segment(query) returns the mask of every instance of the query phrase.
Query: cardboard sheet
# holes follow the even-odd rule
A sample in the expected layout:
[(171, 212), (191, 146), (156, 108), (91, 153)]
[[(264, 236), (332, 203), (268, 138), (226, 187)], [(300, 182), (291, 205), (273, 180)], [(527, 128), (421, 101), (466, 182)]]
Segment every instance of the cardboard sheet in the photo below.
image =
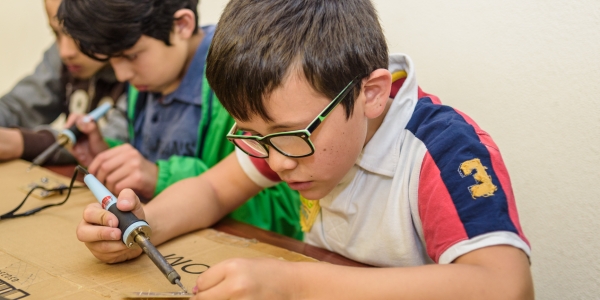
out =
[[(163, 275), (147, 256), (143, 255), (134, 260), (118, 264), (109, 265), (98, 261), (76, 237), (75, 232), (85, 206), (96, 201), (87, 188), (73, 191), (70, 199), (64, 205), (47, 209), (31, 216), (16, 219), (0, 220), (0, 297), (10, 299), (122, 299), (133, 293), (176, 293), (180, 291), (178, 287), (170, 284)], [(188, 234), (159, 246), (158, 250), (163, 254), (181, 276), (183, 285), (190, 291), (198, 275), (220, 261), (236, 257), (252, 258), (257, 257), (269, 257), (292, 261), (315, 261), (314, 259), (277, 247), (211, 230), (212, 228)], [(69, 184), (69, 179), (38, 167), (27, 173), (28, 163), (21, 161), (0, 163), (0, 214), (10, 211), (20, 203), (26, 194), (20, 187), (47, 177)], [(32, 197), (20, 211), (24, 211), (44, 204), (62, 201), (66, 195), (56, 195), (43, 199)], [(80, 181), (75, 185), (84, 185)]]

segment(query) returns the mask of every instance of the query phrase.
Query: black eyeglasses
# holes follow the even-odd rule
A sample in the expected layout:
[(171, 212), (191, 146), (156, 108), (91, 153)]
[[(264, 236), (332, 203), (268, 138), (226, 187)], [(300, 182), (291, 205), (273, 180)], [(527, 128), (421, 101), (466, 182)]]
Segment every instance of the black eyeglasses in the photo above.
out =
[(269, 151), (267, 146), (272, 147), (280, 153), (288, 157), (299, 158), (309, 156), (313, 154), (315, 149), (314, 145), (310, 139), (311, 135), (316, 129), (342, 100), (345, 99), (348, 94), (357, 83), (361, 82), (360, 78), (356, 77), (343, 89), (305, 129), (275, 133), (264, 136), (259, 136), (245, 135), (245, 132), (237, 128), (237, 123), (235, 123), (226, 137), (230, 141), (242, 151), (251, 156), (259, 158), (265, 158), (269, 157)]
[[(56, 188), (50, 189), (40, 186), (36, 186), (31, 189), (27, 194), (21, 203), (14, 209), (4, 214), (0, 215), (0, 220), (10, 219), (29, 216), (46, 209), (51, 207), (63, 205), (69, 199), (72, 189), (84, 188), (86, 186), (73, 186), (75, 180), (78, 174), (79, 168), (84, 169), (80, 166), (77, 166), (74, 173), (70, 183), (68, 187), (64, 186)], [(16, 214), (16, 213), (24, 204), (32, 193), (39, 189), (40, 189), (46, 192), (58, 192), (61, 194), (66, 190), (68, 191), (65, 199), (61, 202), (57, 203), (49, 204), (36, 208), (29, 210), (25, 212)]]

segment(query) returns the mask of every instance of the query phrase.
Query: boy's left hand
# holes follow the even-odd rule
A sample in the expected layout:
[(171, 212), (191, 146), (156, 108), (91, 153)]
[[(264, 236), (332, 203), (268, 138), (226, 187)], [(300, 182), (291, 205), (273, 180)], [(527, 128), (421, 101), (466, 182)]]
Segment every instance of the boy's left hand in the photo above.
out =
[(109, 148), (104, 139), (96, 123), (88, 116), (74, 113), (69, 115), (64, 128), (68, 128), (74, 124), (76, 124), (78, 129), (84, 134), (79, 137), (77, 142), (70, 151), (75, 157), (81, 165), (89, 166), (95, 157), (100, 153), (108, 149)]
[(297, 284), (293, 275), (294, 263), (273, 259), (248, 259), (236, 258), (224, 261), (213, 266), (199, 276), (193, 289), (195, 296), (191, 298), (195, 300), (212, 299), (291, 299), (293, 295), (298, 295), (295, 291)]
[(125, 188), (131, 188), (140, 196), (150, 200), (154, 194), (158, 173), (158, 168), (156, 164), (145, 159), (138, 150), (129, 144), (125, 144), (109, 149), (97, 155), (89, 166), (88, 171), (96, 176), (99, 181), (105, 184), (108, 189), (116, 195)]

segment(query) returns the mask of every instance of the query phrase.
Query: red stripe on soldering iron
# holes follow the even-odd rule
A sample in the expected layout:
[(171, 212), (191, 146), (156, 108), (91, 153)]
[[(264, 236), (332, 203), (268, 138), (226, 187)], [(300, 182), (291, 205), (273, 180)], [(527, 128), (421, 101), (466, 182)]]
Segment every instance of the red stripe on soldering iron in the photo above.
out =
[(105, 209), (106, 209), (106, 206), (110, 203), (111, 199), (111, 196), (107, 196), (103, 198), (102, 203), (102, 208)]

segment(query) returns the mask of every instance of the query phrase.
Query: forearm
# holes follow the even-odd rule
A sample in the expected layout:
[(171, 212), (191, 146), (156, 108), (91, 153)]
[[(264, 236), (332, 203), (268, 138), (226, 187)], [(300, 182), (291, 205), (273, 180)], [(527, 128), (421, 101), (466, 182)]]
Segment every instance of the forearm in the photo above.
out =
[[(498, 259), (497, 264), (484, 266), (476, 264), (456, 263), (445, 265), (431, 265), (402, 268), (355, 268), (313, 263), (301, 263), (294, 267), (294, 272), (299, 280), (298, 290), (304, 292), (299, 299), (447, 299), (533, 299), (533, 287), (527, 259), (524, 254), (515, 253), (517, 260), (508, 260)], [(521, 252), (515, 248), (515, 252)]]
[[(44, 126), (48, 129), (31, 130), (23, 128), (19, 128), (19, 131), (22, 137), (22, 141), (23, 149), (20, 157), (23, 159), (32, 161), (40, 154), (53, 144), (56, 140), (55, 134), (48, 127)], [(59, 156), (58, 151), (47, 160), (47, 163), (50, 163), (56, 160)], [(66, 153), (67, 151), (63, 149), (60, 149)]]
[(199, 176), (182, 180), (168, 187), (148, 204), (144, 209), (146, 213), (147, 220), (152, 227), (155, 235), (153, 239), (157, 243), (162, 243), (170, 239), (185, 233), (203, 228), (209, 227), (260, 191), (260, 187), (255, 184), (246, 176), (234, 155), (230, 155), (218, 164)]
[(197, 177), (182, 180), (170, 186), (146, 205), (144, 209), (146, 213), (146, 218), (153, 230), (153, 242), (160, 244), (180, 235), (209, 226), (216, 222), (219, 218), (226, 214), (221, 212), (222, 209), (217, 205), (216, 196), (207, 182)]
[(7, 160), (20, 158), (23, 152), (23, 137), (18, 129), (8, 128), (0, 128), (0, 160)]

